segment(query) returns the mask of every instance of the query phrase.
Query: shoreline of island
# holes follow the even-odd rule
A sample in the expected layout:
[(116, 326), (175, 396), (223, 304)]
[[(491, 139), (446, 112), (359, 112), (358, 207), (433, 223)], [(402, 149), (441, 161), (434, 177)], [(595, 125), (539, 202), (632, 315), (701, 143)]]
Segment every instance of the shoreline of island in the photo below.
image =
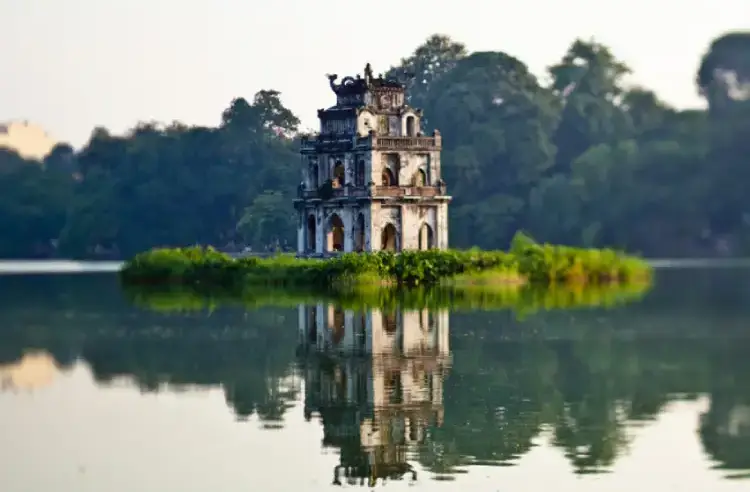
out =
[(383, 251), (358, 253), (345, 253), (325, 259), (301, 258), (289, 253), (263, 258), (253, 257), (233, 258), (210, 247), (158, 248), (141, 253), (124, 263), (119, 276), (124, 284), (165, 284), (214, 286), (221, 287), (246, 285), (308, 288), (338, 291), (362, 287), (472, 287), (513, 284), (564, 284), (587, 285), (649, 283), (652, 275), (652, 266), (640, 257), (609, 249), (589, 249), (537, 243), (520, 232), (514, 238), (508, 251), (434, 249), (426, 250), (408, 250), (397, 253)]

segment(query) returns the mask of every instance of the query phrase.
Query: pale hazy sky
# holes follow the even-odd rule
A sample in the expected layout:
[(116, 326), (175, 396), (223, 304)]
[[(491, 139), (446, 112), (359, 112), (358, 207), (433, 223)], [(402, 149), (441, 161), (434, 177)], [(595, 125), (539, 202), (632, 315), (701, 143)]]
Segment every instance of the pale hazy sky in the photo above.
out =
[(95, 125), (102, 125), (120, 134), (140, 120), (181, 121), (191, 124), (215, 125), (233, 97), (251, 97), (262, 88), (281, 90), (283, 102), (302, 118), (304, 128), (316, 126), (316, 109), (330, 105), (332, 98), (324, 73), (347, 75), (359, 72), (368, 60), (377, 74), (400, 60), (433, 33), (444, 33), (466, 44), (470, 51), (502, 50), (521, 59), (539, 76), (546, 67), (558, 60), (575, 37), (592, 37), (606, 44), (635, 71), (634, 81), (656, 90), (664, 100), (682, 108), (701, 105), (693, 81), (698, 61), (712, 39), (729, 30), (750, 29), (750, 0), (462, 0), (458, 1), (396, 0), (357, 1), (349, 0), (0, 0), (0, 120), (27, 119), (45, 127), (53, 137), (82, 146)]

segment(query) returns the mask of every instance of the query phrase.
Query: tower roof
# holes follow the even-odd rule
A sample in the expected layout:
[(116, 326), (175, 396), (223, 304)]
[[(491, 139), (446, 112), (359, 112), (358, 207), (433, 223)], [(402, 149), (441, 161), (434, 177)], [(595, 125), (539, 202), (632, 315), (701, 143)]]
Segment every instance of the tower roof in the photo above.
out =
[(358, 74), (355, 77), (349, 76), (344, 77), (339, 84), (335, 83), (338, 77), (337, 73), (328, 75), (329, 83), (333, 92), (340, 96), (345, 95), (362, 94), (371, 90), (375, 90), (379, 89), (403, 91), (405, 88), (404, 84), (393, 78), (388, 78), (380, 74), (376, 77), (373, 76), (371, 65), (367, 63), (364, 69), (364, 78)]

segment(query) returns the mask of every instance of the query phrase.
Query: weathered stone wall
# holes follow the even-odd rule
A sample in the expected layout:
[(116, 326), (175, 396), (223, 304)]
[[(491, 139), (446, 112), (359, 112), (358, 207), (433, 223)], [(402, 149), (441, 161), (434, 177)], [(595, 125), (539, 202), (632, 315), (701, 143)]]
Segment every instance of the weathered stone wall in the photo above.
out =
[(300, 254), (308, 252), (309, 233), (307, 220), (310, 215), (315, 216), (315, 253), (320, 254), (332, 251), (333, 245), (332, 226), (336, 216), (341, 219), (344, 229), (343, 247), (345, 252), (357, 251), (360, 229), (359, 214), (363, 216), (364, 232), (364, 251), (376, 251), (384, 249), (382, 233), (388, 224), (392, 224), (396, 232), (396, 250), (406, 250), (436, 248), (446, 249), (448, 245), (448, 230), (447, 203), (403, 203), (383, 204), (375, 201), (363, 204), (347, 204), (343, 205), (321, 204), (317, 208), (309, 207), (302, 210), (298, 215), (297, 249)]
[(402, 249), (401, 245), (402, 241), (401, 237), (402, 233), (402, 207), (398, 205), (393, 206), (381, 205), (376, 213), (372, 214), (371, 242), (372, 250), (374, 251), (383, 249), (382, 238), (383, 231), (388, 224), (392, 224), (396, 230), (396, 249), (397, 251)]
[[(428, 249), (429, 245), (436, 248), (437, 244), (435, 232), (437, 229), (437, 205), (431, 205), (405, 204), (403, 208), (402, 220), (403, 220), (402, 249), (420, 249), (420, 234), (423, 234), (422, 249)], [(423, 228), (425, 225), (429, 228), (432, 239), (431, 244), (428, 243), (427, 236)]]
[(382, 185), (382, 173), (385, 168), (390, 168), (397, 180), (399, 186), (412, 186), (417, 172), (421, 169), (425, 174), (426, 178), (425, 185), (430, 186), (435, 184), (440, 177), (439, 167), (440, 163), (439, 158), (440, 153), (436, 151), (432, 152), (404, 151), (399, 152), (371, 151), (370, 168), (365, 170), (369, 179), (377, 185)]

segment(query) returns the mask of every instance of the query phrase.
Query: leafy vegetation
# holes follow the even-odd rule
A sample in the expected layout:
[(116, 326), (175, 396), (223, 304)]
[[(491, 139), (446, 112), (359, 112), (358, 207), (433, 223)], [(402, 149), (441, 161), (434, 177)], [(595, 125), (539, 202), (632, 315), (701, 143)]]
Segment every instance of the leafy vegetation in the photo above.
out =
[(562, 246), (539, 245), (520, 232), (515, 237), (510, 251), (452, 250), (421, 250), (400, 252), (349, 253), (325, 259), (298, 258), (292, 255), (277, 255), (269, 258), (247, 257), (235, 259), (210, 247), (197, 247), (169, 249), (156, 249), (138, 254), (124, 265), (120, 276), (125, 283), (166, 283), (240, 286), (247, 284), (343, 289), (356, 285), (432, 286), (447, 282), (457, 285), (493, 282), (526, 282), (550, 284), (563, 283), (592, 284), (637, 282), (650, 280), (651, 269), (646, 261), (609, 250), (582, 249)]
[[(538, 445), (555, 448), (577, 474), (611, 470), (630, 454), (636, 457), (649, 452), (649, 438), (643, 427), (664, 425), (660, 416), (673, 411), (672, 403), (698, 399), (694, 416), (677, 409), (688, 421), (672, 431), (700, 440), (707, 455), (705, 465), (721, 476), (747, 474), (750, 458), (747, 432), (728, 432), (750, 404), (747, 320), (750, 302), (746, 271), (663, 271), (655, 288), (643, 301), (613, 310), (542, 311), (520, 319), (503, 311), (450, 312), (451, 367), (443, 373), (426, 366), (427, 378), (439, 377), (444, 390), (437, 406), (443, 411), (443, 425), (430, 427), (422, 444), (409, 456), (426, 470), (418, 479), (429, 482), (431, 474), (471, 473), (471, 465), (524, 465), (523, 457)], [(215, 389), (239, 420), (237, 431), (253, 433), (254, 429), (290, 425), (289, 432), (297, 432), (303, 415), (313, 415), (308, 426), (320, 426), (327, 437), (347, 428), (357, 437), (362, 416), (348, 413), (372, 408), (369, 394), (342, 390), (348, 379), (367, 381), (380, 365), (344, 358), (338, 361), (315, 355), (295, 358), (299, 335), (297, 310), (279, 307), (248, 310), (220, 304), (214, 310), (164, 314), (133, 308), (123, 299), (115, 279), (108, 275), (0, 276), (0, 365), (15, 364), (29, 349), (46, 350), (64, 369), (86, 364), (98, 385), (128, 386), (146, 392), (194, 391), (196, 386)], [(343, 458), (362, 451), (359, 441), (340, 450)], [(398, 407), (387, 414), (399, 422), (412, 415)], [(304, 385), (288, 383), (293, 377), (305, 377)], [(391, 363), (403, 368), (404, 358)], [(205, 398), (205, 405), (222, 404)], [(76, 405), (77, 411), (95, 402)], [(326, 419), (315, 417), (323, 409)]]
[[(449, 215), (450, 244), (457, 248), (505, 249), (518, 229), (546, 242), (637, 251), (649, 256), (743, 255), (750, 249), (750, 195), (745, 192), (750, 141), (750, 89), (750, 33), (720, 35), (695, 62), (699, 67), (694, 82), (707, 103), (708, 110), (679, 110), (668, 106), (649, 90), (624, 83), (630, 70), (609, 48), (594, 41), (575, 41), (548, 71), (545, 84), (522, 61), (503, 51), (470, 53), (463, 44), (444, 36), (433, 36), (390, 70), (391, 75), (415, 74), (409, 83), (411, 103), (425, 111), (427, 133), (436, 128), (444, 134), (443, 176), (454, 198)], [(110, 256), (124, 258), (153, 247), (211, 244), (221, 248), (248, 244), (256, 250), (295, 244), (295, 217), (291, 204), (300, 178), (298, 117), (282, 104), (278, 91), (261, 89), (250, 101), (238, 97), (224, 110), (217, 128), (143, 122), (121, 137), (97, 127), (84, 147), (77, 151), (62, 143), (42, 163), (25, 161), (11, 152), (0, 152), (0, 215), (2, 222), (0, 257), (47, 256)]]
[(509, 284), (499, 286), (441, 287), (413, 289), (402, 289), (390, 287), (367, 289), (353, 289), (335, 292), (321, 293), (311, 289), (296, 289), (252, 286), (241, 289), (227, 289), (219, 290), (197, 286), (169, 285), (130, 285), (123, 290), (130, 302), (140, 307), (159, 312), (183, 312), (213, 310), (232, 306), (254, 309), (265, 307), (294, 307), (300, 304), (324, 302), (331, 303), (353, 310), (382, 309), (449, 309), (454, 312), (461, 310), (511, 310), (521, 316), (545, 310), (613, 307), (640, 300), (651, 287), (647, 284), (640, 284), (583, 286), (579, 285), (558, 287)]

